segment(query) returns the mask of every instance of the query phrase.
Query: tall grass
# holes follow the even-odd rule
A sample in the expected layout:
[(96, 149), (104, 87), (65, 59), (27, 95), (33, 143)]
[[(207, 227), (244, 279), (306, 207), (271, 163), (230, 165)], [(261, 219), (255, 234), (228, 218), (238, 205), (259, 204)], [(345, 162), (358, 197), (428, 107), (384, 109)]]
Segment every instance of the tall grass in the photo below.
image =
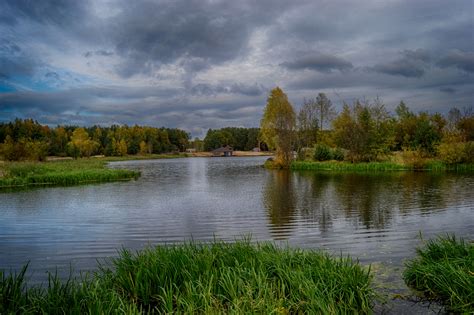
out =
[(2, 169), (3, 176), (0, 179), (0, 188), (22, 187), (36, 185), (71, 185), (92, 182), (104, 182), (122, 180), (126, 180), (136, 178), (140, 175), (139, 172), (128, 170), (110, 169), (106, 167), (106, 161), (87, 159), (73, 160), (49, 162), (13, 162), (3, 164)]
[(340, 162), (336, 161), (318, 162), (298, 161), (294, 161), (291, 165), (291, 169), (296, 170), (317, 170), (340, 171), (392, 171), (411, 170), (411, 168), (405, 165), (388, 162), (366, 162), (360, 163)]
[(427, 298), (440, 300), (447, 305), (450, 311), (458, 313), (474, 313), (474, 245), (460, 238), (458, 239), (454, 236), (448, 236), (428, 241), (424, 248), (417, 249), (417, 257), (407, 262), (403, 276), (407, 285), (415, 289), (424, 293)]
[(371, 273), (349, 258), (333, 258), (324, 253), (281, 248), (269, 243), (252, 245), (247, 239), (229, 244), (217, 241), (211, 244), (188, 243), (174, 246), (161, 246), (134, 253), (122, 249), (118, 258), (112, 260), (112, 267), (102, 267), (93, 275), (77, 281), (60, 282), (54, 275), (45, 289), (24, 287), (24, 271), (21, 277), (13, 275), (3, 276), (0, 285), (1, 298), (9, 303), (0, 304), (0, 314), (18, 310), (24, 313), (106, 313), (115, 312), (140, 313), (144, 312), (167, 313), (196, 313), (219, 314), (226, 313), (293, 314), (300, 313), (323, 314), (346, 313), (370, 313), (374, 294), (370, 287)]
[(408, 171), (445, 171), (468, 172), (474, 171), (474, 164), (465, 164), (447, 165), (440, 161), (435, 160), (426, 163), (421, 167), (415, 167), (414, 165), (389, 162), (364, 162), (356, 163), (332, 161), (323, 162), (311, 161), (294, 161), (291, 165), (291, 169), (296, 170), (309, 170), (332, 171)]

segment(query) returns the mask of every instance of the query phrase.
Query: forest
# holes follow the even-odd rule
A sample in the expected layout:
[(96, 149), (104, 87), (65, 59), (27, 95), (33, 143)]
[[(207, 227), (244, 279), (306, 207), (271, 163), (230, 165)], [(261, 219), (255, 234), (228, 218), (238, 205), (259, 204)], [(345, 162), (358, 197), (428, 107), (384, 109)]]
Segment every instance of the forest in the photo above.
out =
[(185, 151), (189, 144), (189, 134), (180, 129), (145, 127), (135, 125), (131, 127), (114, 125), (109, 127), (94, 126), (90, 127), (60, 126), (53, 128), (43, 125), (32, 119), (16, 119), (14, 122), (0, 123), (0, 154), (7, 160), (43, 160), (48, 156), (56, 156), (63, 157), (68, 156), (76, 158), (81, 157), (89, 157), (94, 155), (121, 156), (129, 154), (156, 154), (168, 152), (180, 152)]

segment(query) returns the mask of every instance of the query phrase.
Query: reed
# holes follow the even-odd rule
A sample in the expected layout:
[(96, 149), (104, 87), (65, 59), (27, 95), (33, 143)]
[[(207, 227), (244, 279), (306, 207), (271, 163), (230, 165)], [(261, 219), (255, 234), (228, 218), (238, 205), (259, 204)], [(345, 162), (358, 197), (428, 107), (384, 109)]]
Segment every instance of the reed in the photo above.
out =
[(106, 167), (106, 161), (90, 159), (82, 159), (78, 160), (73, 160), (49, 162), (16, 162), (6, 163), (2, 165), (2, 177), (0, 177), (0, 189), (38, 185), (58, 185), (62, 186), (80, 184), (92, 182), (104, 182), (126, 180), (137, 178), (140, 174), (136, 171), (117, 169), (110, 169)]
[[(349, 258), (334, 258), (324, 253), (286, 248), (280, 248), (271, 243), (251, 244), (248, 239), (232, 243), (214, 242), (210, 244), (190, 243), (172, 246), (161, 246), (134, 253), (121, 249), (119, 257), (112, 260), (110, 267), (102, 266), (99, 271), (78, 281), (60, 282), (57, 277), (51, 276), (47, 288), (26, 288), (23, 284), (25, 278), (12, 275), (2, 276), (0, 286), (3, 299), (12, 302), (0, 304), (0, 314), (21, 309), (21, 313), (109, 313), (113, 312), (138, 313), (204, 313), (211, 314), (234, 313), (306, 313), (323, 314), (346, 313), (371, 313), (374, 294), (370, 286), (371, 278), (370, 269), (364, 268)], [(22, 289), (5, 290), (8, 286)]]
[(318, 162), (298, 161), (294, 161), (291, 165), (291, 169), (296, 170), (310, 170), (333, 171), (396, 171), (413, 170), (409, 166), (388, 162), (366, 162), (360, 163), (340, 162), (336, 161)]
[(461, 164), (447, 165), (440, 161), (434, 160), (428, 162), (421, 167), (415, 167), (414, 165), (389, 162), (362, 162), (356, 163), (333, 161), (318, 162), (316, 161), (296, 161), (292, 162), (291, 167), (292, 170), (307, 170), (330, 171), (353, 171), (357, 172), (378, 171), (445, 171), (466, 172), (470, 172), (474, 171), (474, 164)]
[(417, 257), (407, 262), (403, 276), (407, 285), (423, 293), (426, 298), (431, 299), (439, 300), (447, 306), (448, 310), (457, 313), (474, 313), (474, 245), (462, 239), (447, 235), (447, 236), (428, 241), (424, 247), (417, 249)]

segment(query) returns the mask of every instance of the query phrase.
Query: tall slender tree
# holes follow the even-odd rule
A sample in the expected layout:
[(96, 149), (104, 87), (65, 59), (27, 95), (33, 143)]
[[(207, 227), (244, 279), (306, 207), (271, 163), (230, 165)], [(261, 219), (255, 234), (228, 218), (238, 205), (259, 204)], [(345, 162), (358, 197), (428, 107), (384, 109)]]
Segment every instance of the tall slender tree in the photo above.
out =
[(288, 168), (294, 155), (292, 153), (295, 140), (295, 130), (296, 124), (295, 113), (293, 107), (290, 103), (286, 94), (278, 86), (270, 92), (261, 122), (261, 136), (270, 149), (276, 150), (276, 162), (284, 168)]

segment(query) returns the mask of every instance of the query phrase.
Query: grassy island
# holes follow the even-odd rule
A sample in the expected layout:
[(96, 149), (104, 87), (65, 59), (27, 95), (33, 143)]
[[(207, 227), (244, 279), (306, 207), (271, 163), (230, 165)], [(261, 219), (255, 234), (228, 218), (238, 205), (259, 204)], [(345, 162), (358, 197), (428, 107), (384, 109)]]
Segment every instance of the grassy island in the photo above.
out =
[(215, 242), (211, 244), (188, 243), (180, 245), (151, 248), (135, 253), (125, 250), (121, 251), (119, 257), (112, 260), (111, 267), (103, 267), (92, 276), (84, 276), (81, 281), (75, 280), (63, 282), (52, 276), (47, 287), (25, 287), (26, 266), (19, 274), (13, 275), (0, 274), (0, 313), (20, 312), (25, 313), (109, 313), (113, 312), (136, 313), (150, 312), (163, 313), (202, 313), (211, 314), (234, 313), (288, 314), (305, 313), (321, 314), (350, 313), (371, 313), (374, 294), (370, 286), (371, 280), (370, 270), (364, 268), (349, 258), (334, 258), (324, 253), (277, 247), (271, 243), (251, 244), (247, 239), (233, 243)]
[(110, 169), (106, 167), (107, 161), (96, 159), (80, 159), (76, 160), (68, 160), (49, 162), (6, 162), (0, 165), (0, 189), (41, 185), (59, 185), (63, 186), (95, 182), (108, 182), (113, 181), (128, 180), (136, 178), (140, 175), (139, 172), (129, 170), (117, 169)]
[(474, 244), (452, 236), (448, 236), (428, 241), (424, 248), (418, 249), (416, 258), (407, 262), (405, 271), (403, 275), (405, 281), (407, 285), (423, 293), (426, 298), (437, 300), (442, 302), (447, 306), (448, 310), (457, 313), (474, 313)]

